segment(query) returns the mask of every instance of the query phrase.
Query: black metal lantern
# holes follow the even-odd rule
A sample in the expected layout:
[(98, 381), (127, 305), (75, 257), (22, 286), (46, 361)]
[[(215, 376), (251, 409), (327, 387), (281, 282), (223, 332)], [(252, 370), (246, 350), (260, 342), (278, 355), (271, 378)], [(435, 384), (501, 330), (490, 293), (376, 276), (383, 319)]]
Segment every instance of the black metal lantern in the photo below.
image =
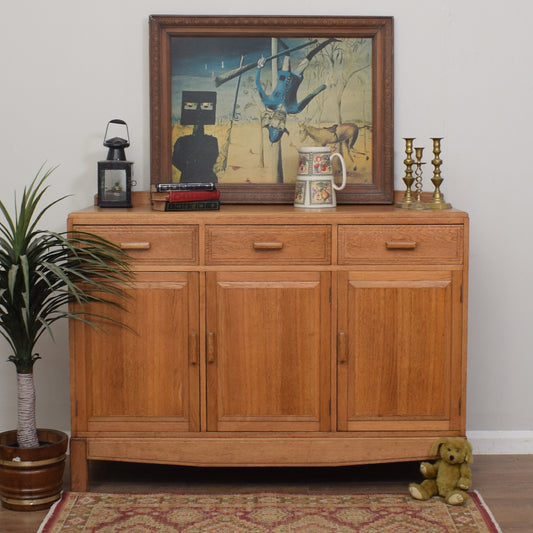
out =
[[(112, 119), (107, 125), (103, 145), (109, 148), (107, 156), (107, 160), (98, 162), (98, 195), (97, 205), (100, 207), (131, 207), (132, 168), (133, 162), (126, 161), (125, 148), (130, 146), (129, 139), (129, 133), (127, 125), (122, 119)], [(117, 124), (125, 127), (127, 139), (116, 136), (108, 139), (108, 132), (110, 124)]]

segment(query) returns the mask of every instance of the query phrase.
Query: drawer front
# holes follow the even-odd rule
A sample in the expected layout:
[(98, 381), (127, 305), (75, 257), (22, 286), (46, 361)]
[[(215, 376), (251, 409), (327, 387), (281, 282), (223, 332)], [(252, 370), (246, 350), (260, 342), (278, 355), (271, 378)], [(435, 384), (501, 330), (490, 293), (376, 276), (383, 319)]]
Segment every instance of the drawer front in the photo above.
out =
[(388, 263), (394, 264), (421, 263), (439, 264), (444, 263), (460, 264), (463, 260), (463, 226), (453, 225), (343, 225), (338, 228), (338, 254), (339, 264)]
[(139, 225), (117, 226), (88, 226), (75, 226), (75, 230), (91, 232), (99, 235), (116, 244), (129, 253), (135, 264), (154, 263), (161, 265), (194, 265), (198, 263), (198, 226), (147, 226)]
[(331, 264), (331, 231), (329, 225), (234, 225), (206, 226), (206, 261), (207, 265), (232, 264), (252, 265), (285, 264)]

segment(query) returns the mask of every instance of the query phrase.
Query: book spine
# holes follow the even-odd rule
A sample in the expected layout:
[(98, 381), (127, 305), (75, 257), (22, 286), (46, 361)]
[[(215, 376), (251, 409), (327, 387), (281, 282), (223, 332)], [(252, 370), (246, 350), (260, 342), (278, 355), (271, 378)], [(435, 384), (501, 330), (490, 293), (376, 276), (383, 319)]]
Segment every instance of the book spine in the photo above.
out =
[(152, 185), (152, 192), (158, 192), (179, 191), (198, 190), (211, 191), (216, 190), (216, 184), (211, 182), (207, 183), (157, 183)]
[(167, 192), (151, 192), (151, 199), (152, 201), (157, 200), (159, 201), (168, 200), (168, 197), (169, 193)]
[(152, 209), (156, 211), (165, 211), (166, 209), (166, 203), (168, 203), (164, 200), (152, 200)]
[(185, 201), (206, 200), (218, 200), (220, 197), (220, 191), (216, 190), (212, 191), (196, 190), (192, 190), (188, 191), (182, 190), (184, 191), (169, 191), (168, 196), (168, 202), (181, 202)]
[(207, 200), (205, 201), (176, 202), (165, 202), (165, 211), (176, 211), (199, 210), (216, 210), (220, 209), (220, 200)]

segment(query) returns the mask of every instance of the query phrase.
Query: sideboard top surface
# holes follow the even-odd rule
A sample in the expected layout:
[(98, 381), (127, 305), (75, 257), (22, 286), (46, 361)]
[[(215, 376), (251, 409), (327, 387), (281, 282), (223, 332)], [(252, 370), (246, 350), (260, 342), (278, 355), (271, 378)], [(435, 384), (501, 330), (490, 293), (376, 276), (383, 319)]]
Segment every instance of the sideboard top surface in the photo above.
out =
[(468, 215), (466, 212), (454, 209), (438, 211), (431, 210), (417, 211), (396, 208), (392, 205), (341, 205), (334, 208), (310, 209), (297, 208), (292, 205), (238, 204), (221, 205), (220, 210), (206, 211), (166, 212), (154, 211), (148, 203), (129, 208), (102, 208), (95, 206), (71, 213), (68, 220), (72, 224), (193, 224), (256, 223), (287, 224), (374, 224), (379, 223), (398, 224), (465, 224)]

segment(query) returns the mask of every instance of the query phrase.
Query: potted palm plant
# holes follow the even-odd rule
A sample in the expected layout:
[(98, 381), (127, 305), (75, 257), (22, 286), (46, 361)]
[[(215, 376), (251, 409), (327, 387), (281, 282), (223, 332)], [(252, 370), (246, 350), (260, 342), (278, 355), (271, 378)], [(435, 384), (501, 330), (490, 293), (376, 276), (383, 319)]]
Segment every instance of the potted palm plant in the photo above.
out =
[(66, 434), (53, 430), (36, 428), (33, 366), (41, 357), (36, 351), (36, 343), (44, 333), (52, 335), (52, 324), (66, 318), (84, 321), (94, 327), (102, 328), (102, 322), (111, 318), (92, 315), (86, 306), (93, 301), (123, 307), (125, 293), (123, 287), (131, 278), (127, 255), (120, 248), (96, 235), (77, 232), (57, 232), (39, 229), (39, 224), (46, 212), (66, 196), (40, 206), (47, 188), (46, 180), (53, 169), (42, 173), (42, 167), (29, 186), (24, 189), (20, 202), (15, 199), (15, 210), (13, 215), (0, 200), (0, 333), (7, 342), (11, 353), (7, 359), (16, 366), (18, 402), (18, 429), (0, 433), (0, 493), (3, 506), (14, 510), (43, 509), (49, 507), (60, 496), (68, 438)]

